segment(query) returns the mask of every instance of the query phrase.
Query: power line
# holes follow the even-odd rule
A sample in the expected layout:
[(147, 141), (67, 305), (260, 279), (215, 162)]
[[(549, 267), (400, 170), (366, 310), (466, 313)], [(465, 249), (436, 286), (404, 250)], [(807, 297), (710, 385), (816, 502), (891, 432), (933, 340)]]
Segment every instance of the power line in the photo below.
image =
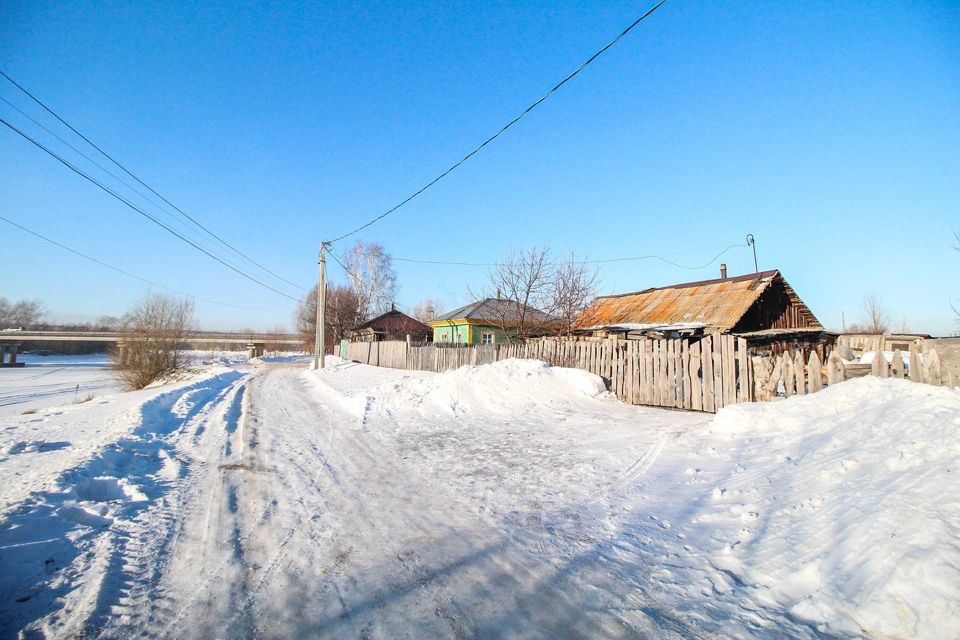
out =
[[(329, 247), (329, 255), (343, 268), (345, 272), (356, 280), (361, 280), (358, 275), (344, 264), (336, 254), (332, 247)], [(410, 307), (398, 303), (394, 300), (388, 298), (380, 292), (374, 292), (381, 301), (398, 307), (407, 312), (412, 312)]]
[(86, 179), (130, 208), (153, 222), (170, 233), (216, 261), (242, 276), (263, 287), (271, 290), (291, 300), (300, 301), (300, 299), (292, 296), (261, 281), (220, 258), (170, 227), (86, 173), (62, 157), (2, 118), (0, 118), (0, 122), (32, 143), (56, 159), (74, 172)]
[(176, 223), (182, 226), (186, 226), (183, 222), (167, 210), (160, 206), (148, 196), (82, 151), (11, 102), (0, 96), (0, 100), (55, 138), (63, 144), (135, 193), (142, 197), (145, 201), (167, 216)]
[(640, 23), (660, 7), (667, 0), (662, 0), (655, 5), (631, 24), (610, 42), (596, 52), (575, 70), (555, 85), (541, 97), (530, 105), (512, 120), (454, 164), (414, 193), (390, 209), (360, 226), (328, 242), (334, 243), (344, 239), (376, 223), (397, 210), (424, 192), (449, 174), (510, 128), (565, 84), (626, 35)]
[(257, 306), (238, 305), (220, 302), (198, 296), (169, 287), (134, 274), (95, 258), (54, 240), (19, 224), (1, 215), (0, 220), (42, 240), (98, 265), (153, 286), (194, 299), (220, 306), (248, 309), (265, 309), (276, 308), (290, 303), (283, 303), (279, 305)]
[(730, 245), (717, 254), (707, 262), (701, 265), (691, 266), (677, 263), (659, 255), (654, 255), (620, 258), (583, 261), (589, 264), (597, 264), (655, 259), (679, 268), (691, 270), (698, 270), (709, 266), (733, 248), (742, 247), (746, 247), (747, 245), (738, 243)]
[[(2, 70), (0, 70), (2, 76), (54, 117), (95, 149), (125, 173), (214, 239), (239, 256), (265, 272), (286, 283), (299, 289), (306, 291), (304, 287), (290, 281), (260, 264), (236, 248), (175, 205), (134, 174), (100, 147), (66, 121), (43, 102), (14, 80)], [(85, 157), (90, 160), (86, 155), (81, 153)]]
[[(601, 264), (656, 259), (681, 269), (696, 270), (706, 268), (732, 249), (740, 247), (747, 247), (747, 244), (730, 244), (707, 262), (701, 265), (684, 265), (671, 260), (662, 255), (650, 255), (604, 259), (584, 260), (574, 260), (574, 262), (585, 264)], [(496, 267), (498, 263), (463, 262), (455, 261), (425, 260), (393, 257), (395, 261), (419, 264), (485, 267)], [(558, 262), (548, 262), (553, 265), (562, 264)]]

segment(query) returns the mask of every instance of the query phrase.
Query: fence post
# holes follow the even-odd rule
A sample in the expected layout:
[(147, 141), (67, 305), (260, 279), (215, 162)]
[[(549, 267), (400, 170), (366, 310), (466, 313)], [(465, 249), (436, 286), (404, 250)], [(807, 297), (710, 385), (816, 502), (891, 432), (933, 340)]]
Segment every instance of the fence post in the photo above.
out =
[(843, 381), (844, 373), (842, 358), (837, 351), (831, 351), (827, 359), (827, 367), (828, 385), (836, 384)]
[(900, 379), (904, 379), (904, 363), (901, 352), (900, 350), (895, 350), (894, 353), (891, 364), (891, 371), (894, 377)]
[(821, 363), (816, 350), (812, 350), (810, 355), (808, 367), (809, 387), (810, 393), (816, 393), (822, 389), (822, 382)]
[(794, 359), (790, 356), (789, 352), (785, 352), (782, 354), (783, 360), (783, 367), (782, 369), (785, 394), (785, 398), (789, 398), (795, 394), (796, 377), (794, 371)]
[(703, 410), (710, 412), (714, 412), (716, 408), (714, 390), (712, 347), (712, 340), (710, 336), (706, 336), (701, 340), (702, 350), (702, 361), (701, 365), (703, 374), (702, 378), (703, 394)]
[(924, 380), (929, 384), (939, 386), (942, 384), (942, 374), (939, 357), (935, 349), (931, 349), (926, 355), (924, 369)]
[(795, 354), (795, 364), (794, 369), (797, 379), (796, 391), (797, 395), (806, 395), (805, 364), (802, 349), (798, 349)]
[(700, 343), (696, 342), (690, 346), (690, 381), (691, 409), (698, 411), (704, 410), (703, 404), (702, 387), (700, 375), (701, 358), (700, 356), (701, 350)]
[(883, 352), (879, 349), (874, 352), (874, 357), (871, 366), (871, 373), (872, 375), (884, 378), (889, 377), (889, 374), (886, 361)]
[(912, 382), (924, 382), (923, 367), (921, 363), (918, 350), (915, 347), (910, 350), (910, 360), (909, 377)]

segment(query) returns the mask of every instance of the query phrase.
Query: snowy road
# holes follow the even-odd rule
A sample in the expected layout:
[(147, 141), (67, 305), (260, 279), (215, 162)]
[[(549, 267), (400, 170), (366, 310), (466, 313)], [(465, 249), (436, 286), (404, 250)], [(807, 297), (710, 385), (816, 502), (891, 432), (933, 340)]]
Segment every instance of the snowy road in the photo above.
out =
[[(458, 450), (460, 472), (453, 478), (424, 475), (422, 443), (399, 444), (383, 437), (379, 421), (368, 412), (349, 412), (335, 388), (311, 384), (300, 369), (278, 368), (252, 376), (231, 402), (246, 402), (243, 421), (220, 442), (197, 443), (218, 465), (207, 464), (195, 485), (183, 488), (183, 527), (169, 543), (155, 546), (164, 569), (153, 579), (158, 589), (127, 608), (130, 618), (111, 619), (105, 630), (107, 636), (170, 637), (530, 637), (636, 637), (640, 628), (669, 628), (662, 619), (652, 627), (642, 609), (648, 603), (632, 597), (622, 584), (615, 594), (597, 594), (602, 584), (573, 577), (582, 550), (594, 548), (606, 524), (582, 522), (582, 504), (560, 513), (546, 509), (532, 486), (531, 506), (512, 505), (505, 513), (488, 480), (479, 494), (463, 490), (463, 480), (498, 463), (516, 473), (565, 477), (569, 469), (518, 468), (515, 460), (496, 460), (497, 443), (476, 443), (477, 450), (460, 449), (454, 437), (447, 445)], [(542, 455), (561, 454), (562, 448), (527, 440), (525, 450)], [(654, 442), (627, 471), (636, 475), (661, 444)]]
[[(317, 374), (297, 365), (213, 367), (190, 382), (0, 421), (0, 505), (0, 637), (210, 638), (215, 637), (439, 638), (948, 637), (958, 628), (956, 523), (960, 504), (928, 499), (925, 487), (956, 487), (957, 446), (943, 446), (960, 426), (960, 394), (896, 381), (856, 381), (803, 400), (730, 409), (720, 417), (626, 406), (601, 393), (597, 377), (526, 360), (435, 375), (342, 363)], [(895, 428), (910, 436), (908, 449), (897, 451), (888, 409), (899, 401)], [(72, 429), (84, 429), (86, 448), (76, 443)]]

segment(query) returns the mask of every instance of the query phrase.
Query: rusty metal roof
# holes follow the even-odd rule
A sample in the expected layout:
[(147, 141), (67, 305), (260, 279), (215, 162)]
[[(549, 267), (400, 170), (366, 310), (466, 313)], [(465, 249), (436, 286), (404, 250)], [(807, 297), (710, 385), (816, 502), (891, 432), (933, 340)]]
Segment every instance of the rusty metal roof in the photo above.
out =
[(577, 324), (584, 329), (628, 323), (651, 324), (701, 323), (725, 331), (732, 329), (752, 305), (779, 275), (779, 271), (774, 270), (728, 278), (689, 283), (650, 289), (634, 293), (600, 297), (584, 312)]

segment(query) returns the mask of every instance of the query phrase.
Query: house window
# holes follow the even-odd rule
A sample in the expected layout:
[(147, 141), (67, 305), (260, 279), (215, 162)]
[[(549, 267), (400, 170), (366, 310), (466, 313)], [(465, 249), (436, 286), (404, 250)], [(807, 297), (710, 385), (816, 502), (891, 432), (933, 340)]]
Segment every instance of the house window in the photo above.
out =
[(449, 338), (450, 338), (449, 334), (443, 333), (445, 334), (441, 334), (440, 339), (440, 343), (445, 343), (449, 342)]
[(481, 343), (484, 345), (489, 345), (494, 344), (494, 334), (490, 333), (481, 333)]

